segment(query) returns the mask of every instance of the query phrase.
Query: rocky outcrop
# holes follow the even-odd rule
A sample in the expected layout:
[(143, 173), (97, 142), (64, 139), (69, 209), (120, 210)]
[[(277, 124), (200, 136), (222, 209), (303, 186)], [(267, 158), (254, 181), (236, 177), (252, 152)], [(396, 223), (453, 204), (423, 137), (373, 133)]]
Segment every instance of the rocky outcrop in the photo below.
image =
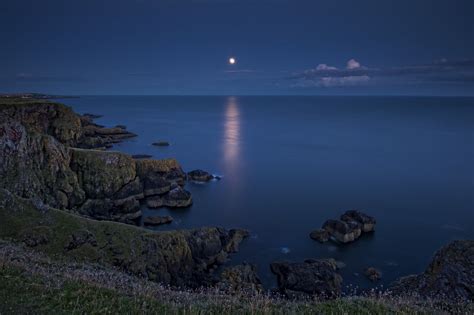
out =
[(375, 230), (376, 220), (372, 217), (362, 212), (355, 210), (348, 210), (350, 211), (346, 211), (343, 215), (342, 214), (340, 219), (345, 222), (354, 226), (356, 226), (360, 229), (365, 233), (372, 232)]
[(343, 243), (347, 243), (352, 242), (360, 235), (361, 231), (359, 227), (350, 225), (344, 221), (338, 220), (327, 220), (323, 225), (323, 229), (327, 231), (331, 237), (339, 242)]
[(205, 171), (201, 170), (197, 169), (199, 170), (195, 170), (188, 172), (188, 179), (191, 180), (199, 182), (206, 182), (211, 180), (215, 177), (211, 174)]
[(70, 213), (35, 203), (32, 199), (25, 199), (18, 197), (4, 189), (0, 189), (0, 237), (34, 246), (36, 250), (65, 256), (80, 261), (110, 265), (132, 274), (169, 285), (194, 287), (212, 283), (212, 276), (209, 271), (226, 261), (229, 255), (241, 240), (242, 232), (230, 231), (220, 228), (211, 227), (198, 229), (162, 232), (154, 232), (128, 225), (113, 222), (92, 220)]
[(2, 179), (0, 187), (26, 198), (34, 197), (51, 206), (72, 211), (92, 218), (104, 220), (116, 220), (130, 223), (141, 216), (140, 200), (151, 196), (163, 199), (161, 206), (184, 207), (192, 204), (191, 194), (179, 187), (185, 183), (186, 175), (176, 160), (156, 160), (148, 159), (136, 160), (126, 154), (109, 151), (85, 149), (76, 147), (100, 147), (105, 144), (130, 136), (123, 126), (104, 128), (93, 123), (91, 117), (77, 115), (69, 108), (60, 104), (34, 101), (25, 103), (16, 103), (12, 105), (0, 105), (0, 175)]
[(173, 220), (174, 219), (170, 216), (168, 215), (166, 216), (159, 216), (147, 217), (143, 220), (143, 224), (146, 225), (156, 226), (157, 225), (168, 224), (172, 222)]
[(249, 294), (255, 294), (263, 291), (263, 287), (260, 279), (258, 276), (256, 266), (251, 264), (244, 263), (244, 264), (228, 267), (224, 268), (220, 276), (220, 280), (217, 285), (219, 289), (229, 293), (236, 292), (244, 293)]
[[(60, 208), (71, 208), (84, 202), (85, 194), (78, 182), (77, 175), (69, 167), (71, 159), (70, 150), (52, 136), (31, 131), (19, 122), (11, 119), (7, 116), (8, 112), (0, 108), (0, 154), (0, 188), (6, 188), (17, 195), (28, 198), (35, 197), (50, 205)], [(30, 129), (43, 127), (33, 125)], [(26, 115), (21, 110), (19, 116)], [(74, 137), (69, 133), (65, 133), (69, 136)]]
[(86, 114), (80, 117), (82, 127), (83, 135), (78, 142), (76, 146), (80, 148), (88, 148), (99, 149), (103, 150), (109, 148), (113, 146), (113, 144), (118, 143), (126, 139), (131, 138), (137, 135), (128, 131), (127, 131), (125, 126), (121, 125), (116, 126), (111, 128), (107, 128), (94, 123), (93, 119), (101, 116), (88, 114), (87, 116)]
[(416, 296), (424, 298), (430, 298), (460, 302), (474, 301), (474, 240), (459, 240), (454, 241), (437, 251), (433, 259), (425, 272), (421, 274), (404, 277), (392, 284), (390, 290), (396, 295)]
[(309, 233), (311, 238), (323, 243), (331, 239), (341, 243), (347, 243), (352, 242), (359, 238), (362, 233), (366, 233), (373, 232), (375, 229), (376, 220), (372, 217), (366, 214), (356, 210), (348, 210), (340, 218), (340, 220), (328, 220), (323, 224), (322, 228)]
[(275, 262), (271, 264), (271, 270), (277, 277), (278, 287), (279, 291), (289, 297), (302, 297), (306, 295), (316, 295), (321, 298), (332, 298), (340, 296), (343, 278), (337, 272), (338, 267), (336, 261), (332, 259), (308, 259), (301, 263)]
[(192, 203), (192, 198), (191, 193), (181, 187), (185, 184), (186, 178), (186, 174), (176, 160), (172, 159), (160, 160), (143, 159), (141, 160), (136, 160), (137, 174), (143, 183), (147, 206), (150, 208), (171, 207), (169, 208), (189, 207)]

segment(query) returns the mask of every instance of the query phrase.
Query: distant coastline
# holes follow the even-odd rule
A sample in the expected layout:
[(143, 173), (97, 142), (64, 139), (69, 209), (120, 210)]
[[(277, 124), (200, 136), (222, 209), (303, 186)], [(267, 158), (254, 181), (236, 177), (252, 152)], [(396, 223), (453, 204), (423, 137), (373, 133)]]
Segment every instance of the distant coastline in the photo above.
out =
[(40, 99), (44, 100), (51, 99), (62, 99), (79, 98), (79, 96), (63, 95), (57, 95), (38, 93), (0, 93), (0, 98), (22, 99)]

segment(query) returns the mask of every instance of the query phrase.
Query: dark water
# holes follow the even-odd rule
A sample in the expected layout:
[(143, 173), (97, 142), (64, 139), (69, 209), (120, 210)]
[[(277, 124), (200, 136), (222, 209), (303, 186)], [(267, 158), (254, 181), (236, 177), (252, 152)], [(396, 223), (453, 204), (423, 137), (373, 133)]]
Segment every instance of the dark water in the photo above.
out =
[[(114, 149), (133, 154), (147, 153), (156, 158), (176, 157), (186, 171), (201, 168), (223, 176), (223, 180), (204, 184), (189, 183), (186, 188), (193, 193), (194, 206), (183, 210), (147, 210), (147, 213), (170, 214), (176, 219), (173, 224), (158, 229), (171, 229), (210, 226), (249, 228), (253, 237), (242, 244), (240, 252), (233, 256), (232, 263), (246, 261), (258, 264), (260, 276), (267, 286), (272, 286), (275, 280), (268, 267), (271, 261), (284, 259), (298, 261), (308, 258), (333, 257), (346, 263), (347, 267), (342, 272), (346, 284), (353, 283), (363, 287), (373, 285), (362, 276), (364, 267), (375, 266), (383, 272), (383, 284), (387, 284), (399, 276), (423, 271), (437, 248), (453, 239), (474, 238), (474, 98), (360, 97), (225, 97), (103, 96), (64, 100), (79, 113), (90, 112), (105, 115), (96, 122), (106, 125), (125, 124), (140, 137), (118, 145)], [(364, 210), (378, 219), (376, 233), (348, 245), (320, 244), (310, 239), (307, 235), (329, 218), (337, 218), (343, 211), (355, 208)], [(168, 140), (171, 147), (154, 147), (149, 144), (158, 140)]]

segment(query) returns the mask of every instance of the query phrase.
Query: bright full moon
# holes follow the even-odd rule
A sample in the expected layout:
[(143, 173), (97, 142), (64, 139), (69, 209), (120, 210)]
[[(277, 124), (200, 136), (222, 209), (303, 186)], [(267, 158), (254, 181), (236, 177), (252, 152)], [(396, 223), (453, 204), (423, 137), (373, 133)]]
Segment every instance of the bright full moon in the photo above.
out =
[(236, 63), (236, 59), (232, 57), (230, 58), (229, 59), (229, 64), (235, 64)]

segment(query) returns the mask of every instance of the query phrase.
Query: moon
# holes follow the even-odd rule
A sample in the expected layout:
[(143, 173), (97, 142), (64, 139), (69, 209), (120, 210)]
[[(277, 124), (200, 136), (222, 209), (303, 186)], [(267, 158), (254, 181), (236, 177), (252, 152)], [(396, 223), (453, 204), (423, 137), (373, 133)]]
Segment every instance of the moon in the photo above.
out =
[(231, 64), (232, 65), (236, 63), (236, 59), (233, 57), (229, 58), (229, 62), (228, 60), (229, 64)]

